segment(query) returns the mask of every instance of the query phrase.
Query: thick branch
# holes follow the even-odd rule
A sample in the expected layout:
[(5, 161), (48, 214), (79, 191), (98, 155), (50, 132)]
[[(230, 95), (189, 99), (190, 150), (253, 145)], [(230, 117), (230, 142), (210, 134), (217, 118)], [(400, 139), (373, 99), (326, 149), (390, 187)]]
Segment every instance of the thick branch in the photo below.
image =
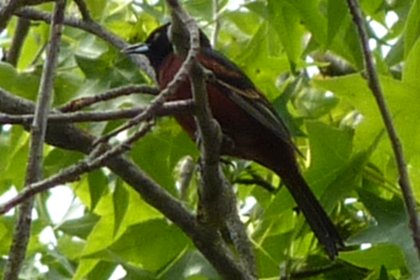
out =
[(399, 184), (404, 198), (412, 232), (415, 246), (419, 259), (420, 257), (420, 224), (417, 215), (415, 198), (414, 197), (407, 169), (407, 165), (403, 151), (401, 141), (398, 135), (385, 99), (373, 60), (372, 54), (369, 48), (368, 37), (367, 35), (363, 17), (357, 0), (347, 0), (348, 5), (353, 17), (353, 20), (357, 28), (365, 62), (366, 73), (369, 86), (374, 96), (381, 113), (392, 147), (396, 160), (400, 177)]
[[(26, 186), (38, 181), (42, 178), (42, 157), (47, 124), (47, 117), (49, 113), (52, 96), (53, 84), (61, 39), (62, 22), (64, 17), (64, 12), (66, 0), (58, 0), (55, 6), (53, 19), (51, 24), (50, 39), (50, 44), (42, 74), (37, 103), (31, 129), (31, 139), (28, 163), (25, 182)], [(4, 278), (8, 280), (11, 279), (18, 279), (19, 273), (24, 260), (30, 235), (33, 200), (30, 199), (21, 204), (18, 219), (16, 226), (8, 261), (6, 266)]]
[[(199, 29), (195, 22), (180, 6), (176, 0), (168, 1), (172, 14), (172, 20), (171, 37), (178, 55), (184, 56), (185, 50), (185, 46), (187, 46), (188, 54), (193, 56), (194, 62), (189, 73), (193, 98), (196, 104), (195, 119), (198, 135), (200, 141), (201, 159), (201, 168), (202, 182), (200, 192), (200, 201), (203, 211), (204, 224), (208, 227), (213, 228), (217, 231), (224, 231), (227, 229), (236, 249), (239, 254), (242, 273), (241, 279), (253, 279), (256, 275), (256, 271), (255, 258), (245, 228), (239, 218), (236, 208), (236, 199), (231, 187), (227, 182), (224, 177), (220, 167), (220, 147), (222, 140), (222, 133), (218, 123), (213, 117), (210, 108), (207, 95), (206, 78), (206, 73), (199, 63), (196, 57), (200, 49)], [(232, 277), (232, 274), (223, 274), (227, 272), (213, 263), (216, 269), (225, 277)]]

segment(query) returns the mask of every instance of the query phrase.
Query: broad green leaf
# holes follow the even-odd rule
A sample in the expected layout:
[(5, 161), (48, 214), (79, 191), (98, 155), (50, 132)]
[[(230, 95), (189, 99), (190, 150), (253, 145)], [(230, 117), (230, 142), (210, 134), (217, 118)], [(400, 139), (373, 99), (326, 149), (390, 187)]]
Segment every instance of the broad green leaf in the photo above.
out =
[(279, 266), (285, 259), (285, 254), (290, 247), (291, 237), (291, 233), (286, 233), (284, 234), (279, 234), (271, 235), (264, 239), (261, 243), (256, 246), (257, 270), (261, 272), (259, 276), (263, 278), (275, 277), (278, 276), (279, 270)]
[(75, 57), (78, 65), (88, 79), (97, 79), (102, 77), (107, 74), (108, 74), (108, 71), (111, 71), (109, 61), (108, 62), (106, 58), (101, 59), (101, 57), (99, 57), (88, 55), (84, 55), (76, 54)]
[[(357, 266), (366, 268), (370, 269), (374, 269), (383, 266), (389, 270), (397, 269), (401, 270), (402, 274), (405, 274), (406, 265), (404, 256), (398, 246), (387, 244), (380, 244), (372, 246), (374, 247), (364, 250), (359, 250), (352, 252), (341, 252), (339, 258), (352, 264)], [(385, 258), (382, 256), (386, 256)]]
[(280, 39), (291, 64), (293, 65), (297, 64), (302, 52), (303, 48), (303, 44), (302, 42), (304, 33), (302, 28), (300, 24), (300, 18), (297, 12), (290, 4), (283, 1), (269, 0), (267, 10), (268, 8), (269, 22), (277, 33)]
[(115, 217), (114, 226), (114, 236), (118, 233), (120, 226), (129, 206), (129, 194), (125, 188), (125, 187), (121, 179), (117, 179), (116, 181), (115, 188), (113, 195), (114, 217)]
[(414, 0), (411, 6), (406, 22), (406, 28), (404, 34), (404, 57), (407, 58), (412, 48), (418, 39), (420, 35), (420, 17), (418, 16), (420, 13), (420, 1), (418, 0)]
[(117, 264), (103, 261), (97, 263), (95, 267), (91, 270), (87, 276), (87, 279), (109, 279), (111, 276)]
[(5, 90), (10, 91), (12, 91), (16, 83), (17, 77), (17, 73), (15, 69), (9, 64), (8, 63), (0, 62), (0, 78), (1, 76), (0, 83), (0, 87)]
[(50, 31), (49, 25), (43, 22), (39, 22), (36, 26), (32, 24), (29, 32), (24, 41), (18, 63), (17, 68), (20, 70), (25, 70), (38, 64), (41, 63), (39, 57), (41, 53), (45, 50), (45, 46), (48, 41), (49, 29)]
[(54, 148), (48, 154), (45, 158), (44, 161), (44, 171), (45, 177), (51, 176), (57, 174), (62, 169), (76, 163), (77, 162), (82, 159), (81, 155), (76, 153), (67, 151), (62, 149)]
[[(408, 268), (414, 279), (420, 277), (420, 268), (417, 261), (416, 252), (413, 246), (412, 235), (408, 225), (408, 221), (403, 201), (399, 198), (395, 196), (389, 200), (384, 199), (370, 192), (363, 189), (358, 190), (360, 200), (375, 219), (376, 223), (372, 224), (366, 229), (352, 237), (348, 242), (370, 243), (374, 246), (378, 244), (386, 243), (396, 245), (403, 252)], [(378, 261), (386, 262), (381, 257)], [(396, 263), (398, 263), (398, 259), (396, 259)]]
[(341, 129), (335, 128), (316, 121), (312, 122), (307, 122), (306, 124), (310, 146), (311, 156), (311, 164), (306, 175), (314, 180), (323, 180), (322, 177), (334, 177), (337, 171), (347, 163), (351, 154), (352, 150), (353, 131), (347, 128)]
[(28, 156), (29, 144), (29, 137), (27, 133), (22, 133), (23, 128), (17, 127), (12, 128), (12, 138), (11, 140), (13, 144), (9, 152), (6, 156), (8, 157), (7, 163), (8, 163), (3, 171), (4, 175), (2, 179), (13, 183), (13, 184), (19, 191), (23, 187), (26, 174), (26, 164)]
[(100, 219), (95, 223), (86, 240), (86, 245), (81, 253), (81, 254), (86, 255), (102, 250), (113, 243), (115, 236), (113, 235), (114, 221), (114, 209), (112, 203), (112, 194), (108, 193), (100, 200), (95, 210), (96, 214), (100, 215)]
[(100, 261), (101, 260), (95, 259), (80, 259), (79, 262), (79, 264), (75, 273), (72, 279), (75, 280), (82, 280), (86, 279), (86, 275), (88, 275), (96, 266)]
[(417, 86), (419, 79), (418, 81), (420, 70), (420, 37), (419, 37), (412, 47), (406, 58), (406, 62), (404, 66), (403, 78), (403, 82), (409, 84), (411, 84)]
[[(204, 279), (218, 279), (218, 274), (202, 254), (197, 251), (187, 251), (183, 252), (172, 261), (158, 276), (164, 279)], [(197, 268), (196, 270), (190, 270), (191, 266)]]
[(271, 202), (264, 213), (265, 217), (277, 216), (281, 214), (283, 212), (287, 210), (292, 208), (295, 204), (295, 203), (291, 195), (283, 184), (281, 188), (276, 194), (275, 197)]
[(209, 11), (212, 11), (212, 1), (202, 0), (186, 0), (188, 1), (184, 1), (185, 8), (196, 18), (201, 18), (206, 20), (207, 21), (211, 21), (213, 16), (211, 12)]
[[(229, 11), (224, 14), (224, 19), (229, 21), (233, 23), (239, 30), (248, 35), (249, 34), (254, 34), (257, 30), (259, 26), (261, 23), (261, 17), (253, 13), (246, 13), (239, 11)], [(248, 8), (248, 3), (247, 6)]]
[(325, 16), (321, 14), (320, 9), (320, 0), (287, 0), (289, 4), (293, 6), (299, 13), (304, 25), (305, 25), (315, 39), (320, 45), (325, 47), (327, 43), (327, 27), (326, 23)]
[(384, 0), (362, 0), (361, 2), (360, 0), (360, 5), (363, 12), (373, 17), (374, 17), (375, 14), (377, 14), (381, 7), (381, 5), (384, 5)]
[(40, 77), (41, 70), (42, 69), (38, 68), (31, 72), (26, 72), (20, 73), (17, 77), (16, 83), (13, 92), (25, 98), (32, 100), (36, 100), (39, 91)]
[(174, 178), (172, 175), (173, 169), (178, 161), (181, 157), (190, 154), (196, 155), (197, 151), (192, 140), (188, 139), (185, 133), (180, 131), (177, 124), (170, 122), (165, 122), (167, 125), (163, 125), (159, 128), (154, 129), (152, 133), (146, 137), (138, 141), (132, 150), (131, 155), (135, 162), (155, 180), (160, 184), (171, 192), (175, 193), (175, 185)]
[(327, 27), (328, 25), (327, 32), (327, 46), (331, 43), (342, 26), (344, 20), (348, 21), (350, 20), (348, 12), (348, 9), (345, 1), (329, 0), (328, 1), (328, 16), (327, 18), (328, 22)]
[(105, 11), (106, 11), (108, 1), (104, 0), (87, 0), (86, 3), (87, 6), (91, 15), (94, 19), (102, 19), (103, 16)]
[(81, 239), (86, 239), (88, 235), (89, 235), (93, 228), (100, 218), (96, 215), (92, 214), (88, 214), (79, 218), (71, 220), (68, 220), (61, 224), (58, 228), (58, 230), (60, 230), (68, 235), (73, 236), (79, 237)]
[(88, 173), (88, 182), (90, 197), (90, 209), (93, 211), (101, 198), (106, 192), (108, 189), (108, 183), (109, 183), (108, 179), (105, 175), (101, 169)]
[(80, 74), (78, 75), (74, 73), (65, 72), (63, 73), (60, 72), (56, 74), (54, 86), (54, 104), (63, 104), (69, 101), (75, 97), (81, 86), (84, 82), (82, 79)]
[(176, 256), (189, 244), (184, 234), (178, 228), (173, 225), (169, 225), (165, 220), (152, 220), (131, 226), (127, 230), (124, 234), (105, 250), (89, 256), (90, 257), (99, 257), (111, 260), (123, 260), (126, 262), (140, 266), (152, 271), (159, 269)]

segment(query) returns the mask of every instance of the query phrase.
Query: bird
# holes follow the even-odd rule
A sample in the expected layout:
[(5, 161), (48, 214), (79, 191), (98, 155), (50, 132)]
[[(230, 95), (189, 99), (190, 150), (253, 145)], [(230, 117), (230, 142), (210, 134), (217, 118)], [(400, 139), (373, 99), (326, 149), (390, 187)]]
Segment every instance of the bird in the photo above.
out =
[[(206, 80), (206, 84), (209, 104), (213, 116), (219, 124), (224, 137), (221, 146), (221, 155), (254, 161), (271, 170), (278, 175), (291, 194), (310, 227), (319, 241), (324, 247), (328, 256), (333, 260), (338, 256), (338, 251), (344, 247), (344, 243), (338, 231), (313, 193), (301, 173), (297, 159), (297, 149), (284, 122), (264, 95), (237, 65), (212, 47), (208, 38), (200, 29), (200, 47), (197, 57), (198, 62), (206, 69), (212, 72), (212, 78)], [(179, 56), (175, 53), (170, 34), (171, 22), (158, 27), (146, 38), (145, 42), (132, 45), (122, 51), (127, 54), (140, 54), (146, 56), (155, 72), (157, 81), (160, 89), (164, 89), (173, 78), (181, 66), (185, 58)], [(196, 140), (196, 126), (193, 116), (188, 114), (180, 114), (175, 116), (176, 120), (192, 139)], [(187, 78), (168, 99), (172, 101), (192, 98), (191, 83)]]

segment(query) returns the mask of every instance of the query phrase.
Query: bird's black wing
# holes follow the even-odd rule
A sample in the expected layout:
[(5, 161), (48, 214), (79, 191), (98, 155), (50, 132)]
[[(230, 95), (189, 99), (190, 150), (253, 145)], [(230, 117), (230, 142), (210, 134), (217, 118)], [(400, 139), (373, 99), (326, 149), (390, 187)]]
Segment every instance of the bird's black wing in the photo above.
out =
[(253, 83), (239, 67), (221, 54), (210, 48), (204, 48), (201, 52), (200, 61), (203, 66), (209, 70), (212, 71), (216, 78), (215, 83), (227, 90), (223, 90), (231, 100), (248, 113), (252, 115), (256, 120), (271, 131), (284, 142), (290, 144), (295, 149), (294, 145), (291, 141), (291, 137), (286, 125), (263, 94), (257, 89)]

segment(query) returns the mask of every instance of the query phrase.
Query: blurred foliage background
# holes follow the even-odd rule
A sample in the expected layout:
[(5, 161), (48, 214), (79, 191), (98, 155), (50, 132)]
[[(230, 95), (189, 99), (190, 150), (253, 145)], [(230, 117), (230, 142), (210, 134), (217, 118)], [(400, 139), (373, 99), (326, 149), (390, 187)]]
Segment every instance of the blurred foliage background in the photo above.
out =
[[(337, 225), (348, 246), (334, 263), (328, 259), (301, 216), (296, 213), (293, 200), (278, 178), (255, 163), (230, 159), (223, 167), (237, 194), (240, 214), (246, 225), (256, 253), (260, 279), (277, 279), (281, 276), (312, 279), (419, 279), (420, 271), (398, 185), (398, 176), (392, 153), (374, 100), (362, 75), (363, 61), (356, 31), (344, 0), (184, 0), (183, 4), (211, 39), (215, 47), (241, 67), (274, 104), (279, 113), (286, 121), (304, 158), (300, 159), (305, 177)], [(127, 185), (105, 168), (85, 175), (76, 183), (58, 187), (37, 197), (30, 246), (21, 279), (219, 279), (218, 275), (182, 232), (146, 203)], [(371, 48), (398, 132), (402, 138), (416, 197), (420, 199), (420, 112), (418, 76), (420, 72), (420, 0), (360, 0), (368, 28)], [(66, 26), (64, 30), (58, 66), (56, 72), (54, 106), (59, 106), (73, 99), (97, 94), (122, 85), (146, 83), (153, 84), (153, 79), (142, 72), (116, 48), (94, 35), (80, 29)], [(130, 153), (133, 160), (169, 192), (183, 200), (187, 207), (195, 212), (197, 176), (195, 172), (187, 190), (179, 188), (183, 165), (192, 158), (194, 162), (199, 156), (197, 149), (171, 118), (161, 118), (151, 134), (137, 143)], [(170, 19), (164, 1), (85, 0), (94, 20), (129, 43), (142, 42), (153, 29)], [(35, 100), (48, 41), (49, 24), (32, 20), (16, 67), (6, 62), (0, 62), (0, 87), (20, 97)], [(28, 148), (28, 133), (18, 126), (2, 125), (0, 129), (0, 201), (4, 202), (22, 189)], [(45, 177), (82, 158), (79, 154), (48, 146), (45, 150)], [(0, 220), (0, 271), (8, 254), (16, 213), (12, 210)], [(151, 96), (132, 95), (95, 105), (88, 110), (116, 109), (147, 104)], [(10, 50), (18, 19), (14, 16), (0, 37), (0, 45), (4, 54)], [(80, 126), (97, 136), (119, 125), (121, 121), (86, 123)], [(257, 177), (280, 189), (272, 194), (257, 184), (248, 183)], [(73, 1), (68, 1), (66, 16), (80, 18), (79, 11)], [(52, 12), (52, 3), (32, 7), (45, 12)]]

